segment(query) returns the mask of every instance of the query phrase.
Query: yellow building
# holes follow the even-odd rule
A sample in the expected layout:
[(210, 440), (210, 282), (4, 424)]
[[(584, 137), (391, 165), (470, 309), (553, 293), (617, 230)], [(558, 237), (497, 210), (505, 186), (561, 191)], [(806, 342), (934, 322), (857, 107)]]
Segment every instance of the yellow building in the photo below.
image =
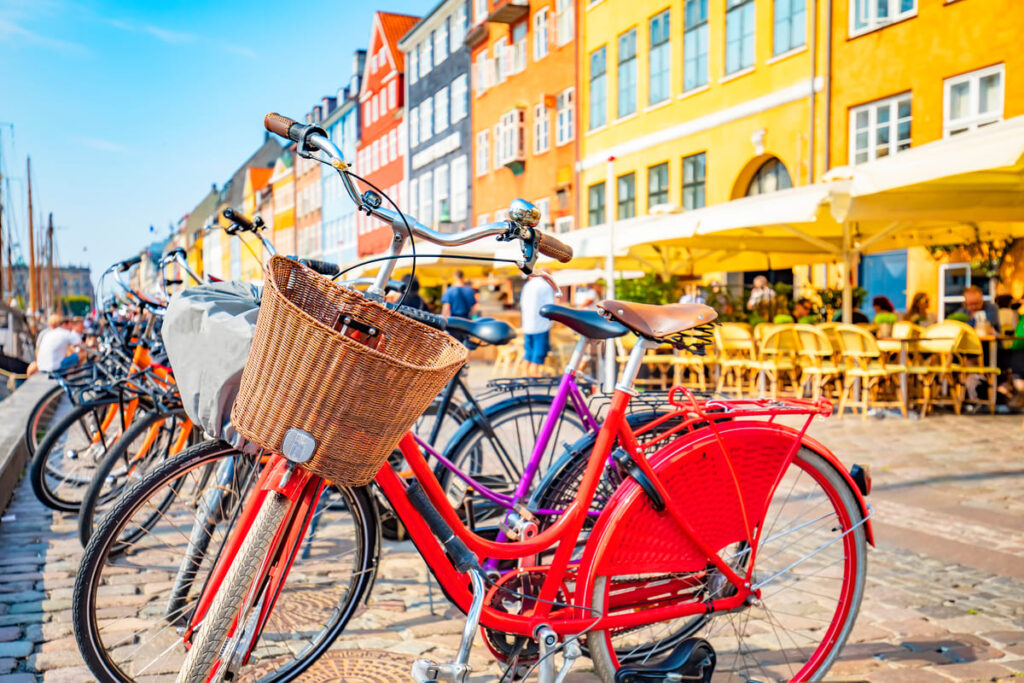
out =
[[(1013, 0), (592, 0), (580, 3), (579, 65), (579, 225), (604, 224), (610, 210), (620, 230), (628, 230), (631, 217), (688, 210), (753, 194), (819, 181), (830, 167), (872, 159), (994, 121), (1024, 113), (1023, 53), (1008, 26), (1024, 26), (1024, 3)], [(871, 294), (887, 295), (901, 308), (918, 288), (938, 295), (939, 265), (923, 248), (864, 257), (858, 275)], [(812, 269), (816, 286), (836, 285), (833, 269)], [(813, 275), (810, 268), (795, 272), (797, 284)]]

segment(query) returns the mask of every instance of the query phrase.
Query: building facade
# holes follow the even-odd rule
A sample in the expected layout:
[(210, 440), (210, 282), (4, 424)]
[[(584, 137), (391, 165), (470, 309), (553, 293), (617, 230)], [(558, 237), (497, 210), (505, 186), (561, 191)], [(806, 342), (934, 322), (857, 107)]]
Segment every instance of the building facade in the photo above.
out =
[(472, 224), (471, 138), (472, 130), (470, 111), (470, 53), (465, 43), (470, 5), (469, 0), (443, 0), (406, 34), (398, 45), (405, 55), (406, 70), (407, 136), (408, 148), (405, 153), (408, 199), (402, 208), (422, 222), (444, 231), (460, 231)]
[[(347, 193), (338, 174), (334, 170), (322, 169), (321, 209), (322, 215), (321, 252), (323, 259), (340, 264), (350, 264), (358, 258), (355, 205)], [(361, 108), (358, 100), (366, 56), (366, 50), (357, 50), (354, 55), (352, 72), (348, 84), (338, 90), (335, 107), (327, 116), (321, 124), (330, 138), (342, 152), (346, 161), (354, 164), (360, 131)]]
[[(472, 25), (467, 36), (472, 58), (471, 120), (473, 132), (473, 208), (476, 222), (503, 219), (512, 200), (519, 197), (539, 205), (544, 228), (562, 233), (575, 227), (576, 197), (574, 166), (577, 151), (576, 92), (576, 8), (574, 0), (541, 0), (527, 4), (510, 0), (472, 0)], [(635, 3), (622, 10), (631, 15)]]
[(295, 172), (295, 144), (286, 148), (274, 164), (272, 174), (269, 181), (273, 189), (273, 230), (265, 233), (280, 254), (296, 254), (295, 220), (296, 216)]
[[(359, 105), (362, 111), (360, 140), (357, 149), (355, 172), (364, 177), (389, 196), (398, 206), (402, 206), (406, 194), (403, 190), (405, 161), (402, 151), (407, 147), (405, 117), (405, 56), (398, 48), (398, 42), (420, 18), (413, 16), (383, 12), (375, 12), (359, 97)], [(357, 214), (358, 237), (357, 242), (359, 256), (367, 256), (384, 252), (391, 241), (391, 228), (363, 214)]]
[[(296, 254), (305, 257), (320, 258), (322, 254), (322, 164), (318, 162), (295, 155), (295, 200)], [(314, 106), (311, 112), (306, 114), (306, 123), (320, 125), (336, 104), (335, 97), (323, 97), (318, 105)]]
[[(94, 294), (91, 278), (91, 272), (89, 266), (55, 266), (52, 275), (52, 282), (55, 299), (71, 296), (84, 296), (93, 301)], [(29, 299), (28, 291), (29, 281), (29, 268), (25, 263), (19, 262), (11, 266), (9, 270), (12, 282), (5, 283), (6, 296), (18, 298), (26, 306)], [(44, 299), (50, 287), (49, 270), (45, 265), (38, 265), (37, 272), (40, 292), (44, 292)]]

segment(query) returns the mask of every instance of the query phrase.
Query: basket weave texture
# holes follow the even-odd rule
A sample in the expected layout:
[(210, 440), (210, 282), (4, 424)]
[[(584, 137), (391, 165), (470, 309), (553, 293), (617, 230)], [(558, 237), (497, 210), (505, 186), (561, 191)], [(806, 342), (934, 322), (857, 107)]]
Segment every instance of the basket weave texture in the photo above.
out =
[[(285, 434), (292, 428), (302, 429), (316, 438), (315, 454), (302, 466), (340, 485), (361, 486), (371, 481), (404, 434), (466, 361), (468, 350), (450, 335), (395, 313), (351, 290), (337, 285), (295, 261), (277, 255), (270, 260), (254, 338), (231, 416), (232, 425), (242, 436), (268, 450), (280, 453)], [(333, 329), (340, 313), (379, 330), (383, 336), (378, 351)]]

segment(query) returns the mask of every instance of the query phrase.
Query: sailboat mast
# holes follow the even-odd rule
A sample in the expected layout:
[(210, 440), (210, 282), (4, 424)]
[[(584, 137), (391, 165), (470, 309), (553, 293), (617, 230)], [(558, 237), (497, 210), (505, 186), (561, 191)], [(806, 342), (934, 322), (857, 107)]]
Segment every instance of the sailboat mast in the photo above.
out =
[(28, 310), (34, 313), (37, 309), (38, 298), (37, 283), (35, 243), (34, 235), (33, 216), (31, 175), (31, 162), (29, 156), (27, 162), (28, 209), (28, 226), (30, 262), (29, 267), (29, 305)]

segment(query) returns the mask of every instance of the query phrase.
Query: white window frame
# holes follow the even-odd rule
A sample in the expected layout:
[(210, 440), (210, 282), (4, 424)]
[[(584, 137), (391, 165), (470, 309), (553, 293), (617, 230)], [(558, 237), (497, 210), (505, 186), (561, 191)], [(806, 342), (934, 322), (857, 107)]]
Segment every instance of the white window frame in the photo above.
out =
[(451, 219), (450, 186), (449, 168), (448, 164), (443, 164), (433, 168), (434, 201), (437, 221), (439, 224), (442, 218), (442, 201), (448, 201), (449, 223)]
[(460, 3), (454, 15), (452, 15), (452, 24), (450, 32), (450, 53), (455, 53), (460, 49), (465, 38), (466, 32), (466, 21), (467, 15), (465, 3)]
[[(508, 69), (508, 74), (518, 74), (525, 70), (527, 61), (528, 23), (521, 23), (516, 28), (522, 25), (523, 33), (521, 39), (512, 43), (510, 53), (510, 59)], [(514, 37), (515, 30), (512, 33)]]
[(570, 87), (557, 94), (556, 119), (556, 146), (560, 146), (572, 142), (574, 138), (574, 111), (575, 105), (574, 88)]
[(550, 197), (538, 198), (533, 203), (540, 212), (540, 216), (541, 216), (539, 225), (544, 229), (549, 229), (553, 224), (550, 213)]
[(483, 213), (478, 215), (477, 220), (477, 225), (483, 225), (489, 222), (489, 214)]
[(420, 196), (419, 209), (420, 213), (419, 220), (426, 225), (431, 226), (434, 224), (433, 199), (433, 177), (432, 173), (428, 172), (420, 176), (419, 195)]
[(488, 73), (490, 65), (488, 53), (486, 47), (482, 52), (478, 54), (475, 64), (475, 81), (474, 88), (476, 96), (480, 96), (488, 90)]
[[(881, 0), (886, 3), (887, 13), (885, 17), (878, 17), (878, 8), (879, 0), (850, 0), (849, 7), (849, 33), (850, 37), (856, 36), (876, 30), (888, 25), (917, 15), (918, 7), (918, 0), (913, 0), (913, 7), (909, 10), (900, 11), (901, 0)], [(860, 27), (857, 26), (857, 19), (864, 19), (864, 25)], [(858, 5), (864, 8), (858, 17)]]
[(438, 28), (434, 33), (434, 67), (440, 66), (448, 56), (449, 42), (449, 34), (448, 19), (444, 18), (441, 22)]
[[(943, 127), (944, 137), (976, 129), (1003, 119), (1005, 107), (1005, 63), (991, 66), (944, 79)], [(980, 101), (980, 83), (982, 79), (994, 75), (999, 75), (998, 107), (991, 112), (979, 113)], [(968, 82), (968, 96), (970, 107), (970, 114), (965, 118), (951, 120), (952, 87)]]
[(534, 106), (533, 117), (534, 115), (533, 138), (533, 154), (540, 154), (549, 150), (551, 146), (550, 125), (550, 112), (543, 101)]
[(489, 130), (483, 130), (476, 133), (475, 148), (476, 155), (475, 166), (475, 173), (477, 177), (483, 176), (489, 172), (490, 151), (489, 136)]
[(388, 110), (394, 110), (397, 106), (397, 80), (392, 80), (388, 85)]
[(533, 16), (532, 22), (533, 28), (533, 59), (535, 62), (540, 60), (547, 56), (549, 49), (550, 34), (549, 33), (549, 9), (545, 7), (537, 11)]
[(420, 143), (423, 144), (430, 140), (433, 135), (433, 98), (427, 98), (420, 104)]
[(488, 0), (474, 0), (473, 9), (473, 22), (474, 26), (482, 23), (487, 19), (488, 13)]
[(410, 126), (410, 147), (417, 147), (419, 144), (419, 106), (411, 108), (410, 113), (409, 128)]
[(449, 100), (449, 91), (447, 86), (444, 86), (435, 93), (434, 98), (434, 133), (439, 134), (448, 128), (449, 124), (450, 105)]
[(450, 182), (451, 186), (450, 213), (452, 222), (464, 221), (468, 215), (468, 200), (469, 196), (468, 177), (468, 164), (466, 155), (461, 155), (452, 160)]
[(432, 69), (433, 56), (432, 41), (433, 37), (431, 34), (419, 44), (420, 54), (420, 76), (422, 77), (429, 73)]
[(492, 70), (493, 76), (490, 81), (490, 84), (495, 85), (503, 83), (508, 76), (506, 63), (509, 58), (509, 47), (507, 38), (503, 36), (494, 43), (493, 49), (494, 55), (492, 60), (493, 64)]
[(398, 150), (397, 129), (392, 129), (388, 135), (389, 158), (392, 162), (398, 158)]
[(408, 53), (409, 67), (408, 71), (409, 73), (409, 80), (410, 84), (416, 83), (419, 76), (419, 54), (417, 46), (413, 46)]
[(496, 166), (504, 165), (518, 161), (525, 161), (525, 108), (515, 108), (503, 114), (497, 127), (499, 140), (495, 147), (496, 153)]
[(466, 74), (462, 74), (453, 80), (450, 87), (451, 113), (451, 123), (454, 124), (460, 121), (468, 115), (467, 96), (468, 92), (468, 82)]
[[(911, 111), (909, 119), (911, 126), (911, 141), (913, 133), (913, 100), (910, 92), (906, 92), (891, 97), (885, 98), (851, 108), (849, 122), (849, 164), (864, 163), (896, 154), (900, 151), (899, 146), (900, 142), (897, 137), (899, 120), (898, 115), (899, 104), (904, 101), (910, 101)], [(890, 128), (886, 154), (879, 158), (877, 140), (877, 110), (884, 105), (889, 107), (889, 119), (886, 125)], [(866, 130), (868, 134), (867, 159), (860, 162), (856, 161), (857, 155), (856, 138), (859, 131), (856, 121), (858, 112), (866, 111), (868, 115), (868, 125)]]
[(420, 220), (419, 213), (418, 180), (417, 178), (412, 178), (409, 182), (409, 199), (408, 203), (409, 207), (409, 215), (410, 215), (417, 220)]
[(573, 40), (574, 34), (574, 21), (575, 17), (574, 0), (556, 0), (556, 42), (558, 47), (565, 46)]
[(554, 233), (568, 233), (574, 229), (574, 216), (570, 215), (559, 217), (554, 220)]

